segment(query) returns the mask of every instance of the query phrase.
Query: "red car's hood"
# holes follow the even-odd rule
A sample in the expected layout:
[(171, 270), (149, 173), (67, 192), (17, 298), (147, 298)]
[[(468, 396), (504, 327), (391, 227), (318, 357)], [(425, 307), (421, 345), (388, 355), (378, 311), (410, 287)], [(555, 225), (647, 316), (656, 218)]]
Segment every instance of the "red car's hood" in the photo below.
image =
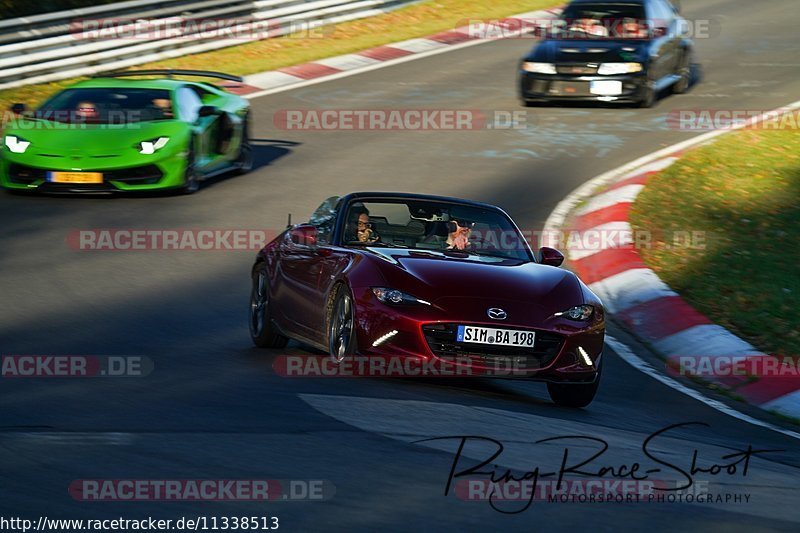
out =
[(426, 300), (441, 308), (466, 310), (473, 307), (484, 317), (487, 306), (526, 311), (542, 317), (549, 316), (553, 313), (584, 302), (579, 280), (567, 270), (533, 263), (521, 263), (509, 261), (490, 263), (475, 259), (470, 260), (405, 256), (394, 256), (394, 265), (383, 261), (382, 271), (388, 286), (399, 289)]

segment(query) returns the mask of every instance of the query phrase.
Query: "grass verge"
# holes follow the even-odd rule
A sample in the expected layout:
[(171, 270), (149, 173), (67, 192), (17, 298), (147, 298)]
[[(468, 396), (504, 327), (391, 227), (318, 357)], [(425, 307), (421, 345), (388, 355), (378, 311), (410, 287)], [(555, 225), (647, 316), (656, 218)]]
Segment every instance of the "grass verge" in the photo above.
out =
[[(678, 162), (652, 179), (634, 204), (630, 222), (635, 230), (649, 231), (654, 235), (652, 248), (640, 250), (645, 263), (688, 302), (716, 323), (728, 328), (764, 352), (781, 355), (800, 355), (800, 315), (795, 314), (800, 305), (800, 239), (800, 135), (795, 131), (748, 130), (724, 136), (714, 143), (690, 152)], [(694, 246), (677, 232), (700, 232)]]
[[(453, 29), (468, 19), (494, 19), (528, 11), (552, 7), (562, 4), (564, 0), (428, 0), (381, 15), (335, 25), (323, 31), (324, 37), (294, 35), (254, 42), (206, 53), (198, 54), (142, 65), (135, 68), (175, 68), (219, 70), (239, 75), (251, 74), (353, 52), (402, 40), (420, 37)], [(72, 79), (51, 83), (28, 86), (0, 91), (0, 109), (8, 109), (12, 103), (23, 102), (33, 107), (58, 90), (76, 81)]]

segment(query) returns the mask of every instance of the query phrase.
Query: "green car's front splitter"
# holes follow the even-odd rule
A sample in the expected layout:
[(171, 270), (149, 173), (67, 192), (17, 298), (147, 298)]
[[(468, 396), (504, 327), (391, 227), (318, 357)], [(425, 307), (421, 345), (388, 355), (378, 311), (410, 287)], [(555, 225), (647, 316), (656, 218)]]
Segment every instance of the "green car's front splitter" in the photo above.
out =
[(132, 166), (122, 166), (111, 164), (98, 157), (85, 157), (59, 158), (39, 155), (13, 154), (4, 149), (0, 157), (0, 186), (12, 190), (20, 191), (58, 193), (80, 193), (141, 192), (174, 189), (183, 187), (187, 162), (184, 151), (176, 151), (164, 155), (156, 154), (142, 157), (140, 163)]

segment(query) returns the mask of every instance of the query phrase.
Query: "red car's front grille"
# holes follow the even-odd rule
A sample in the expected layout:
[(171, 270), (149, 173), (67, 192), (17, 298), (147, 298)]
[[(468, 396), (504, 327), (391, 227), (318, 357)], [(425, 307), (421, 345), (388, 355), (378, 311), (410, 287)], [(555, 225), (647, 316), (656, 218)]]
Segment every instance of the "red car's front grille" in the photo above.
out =
[(535, 343), (533, 348), (526, 348), (457, 342), (456, 335), (458, 324), (448, 323), (444, 324), (432, 324), (423, 326), (423, 333), (430, 349), (439, 358), (470, 358), (474, 364), (493, 367), (502, 365), (503, 368), (525, 368), (529, 369), (542, 368), (550, 364), (560, 351), (564, 343), (564, 337), (550, 332), (536, 331)]

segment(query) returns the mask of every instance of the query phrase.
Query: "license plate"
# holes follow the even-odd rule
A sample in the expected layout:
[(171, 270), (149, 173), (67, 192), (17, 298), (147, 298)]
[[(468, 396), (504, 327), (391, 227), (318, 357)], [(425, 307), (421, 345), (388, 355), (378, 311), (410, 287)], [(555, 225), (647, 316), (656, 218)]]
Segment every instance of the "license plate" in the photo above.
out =
[(590, 82), (590, 92), (595, 95), (606, 96), (614, 96), (622, 94), (622, 81), (604, 80), (599, 81), (594, 81)]
[(56, 183), (61, 183), (98, 184), (103, 183), (103, 174), (98, 172), (48, 172), (49, 181)]
[(486, 327), (464, 326), (458, 326), (456, 342), (482, 344), (486, 344), (521, 347), (534, 347), (535, 336), (534, 332)]

